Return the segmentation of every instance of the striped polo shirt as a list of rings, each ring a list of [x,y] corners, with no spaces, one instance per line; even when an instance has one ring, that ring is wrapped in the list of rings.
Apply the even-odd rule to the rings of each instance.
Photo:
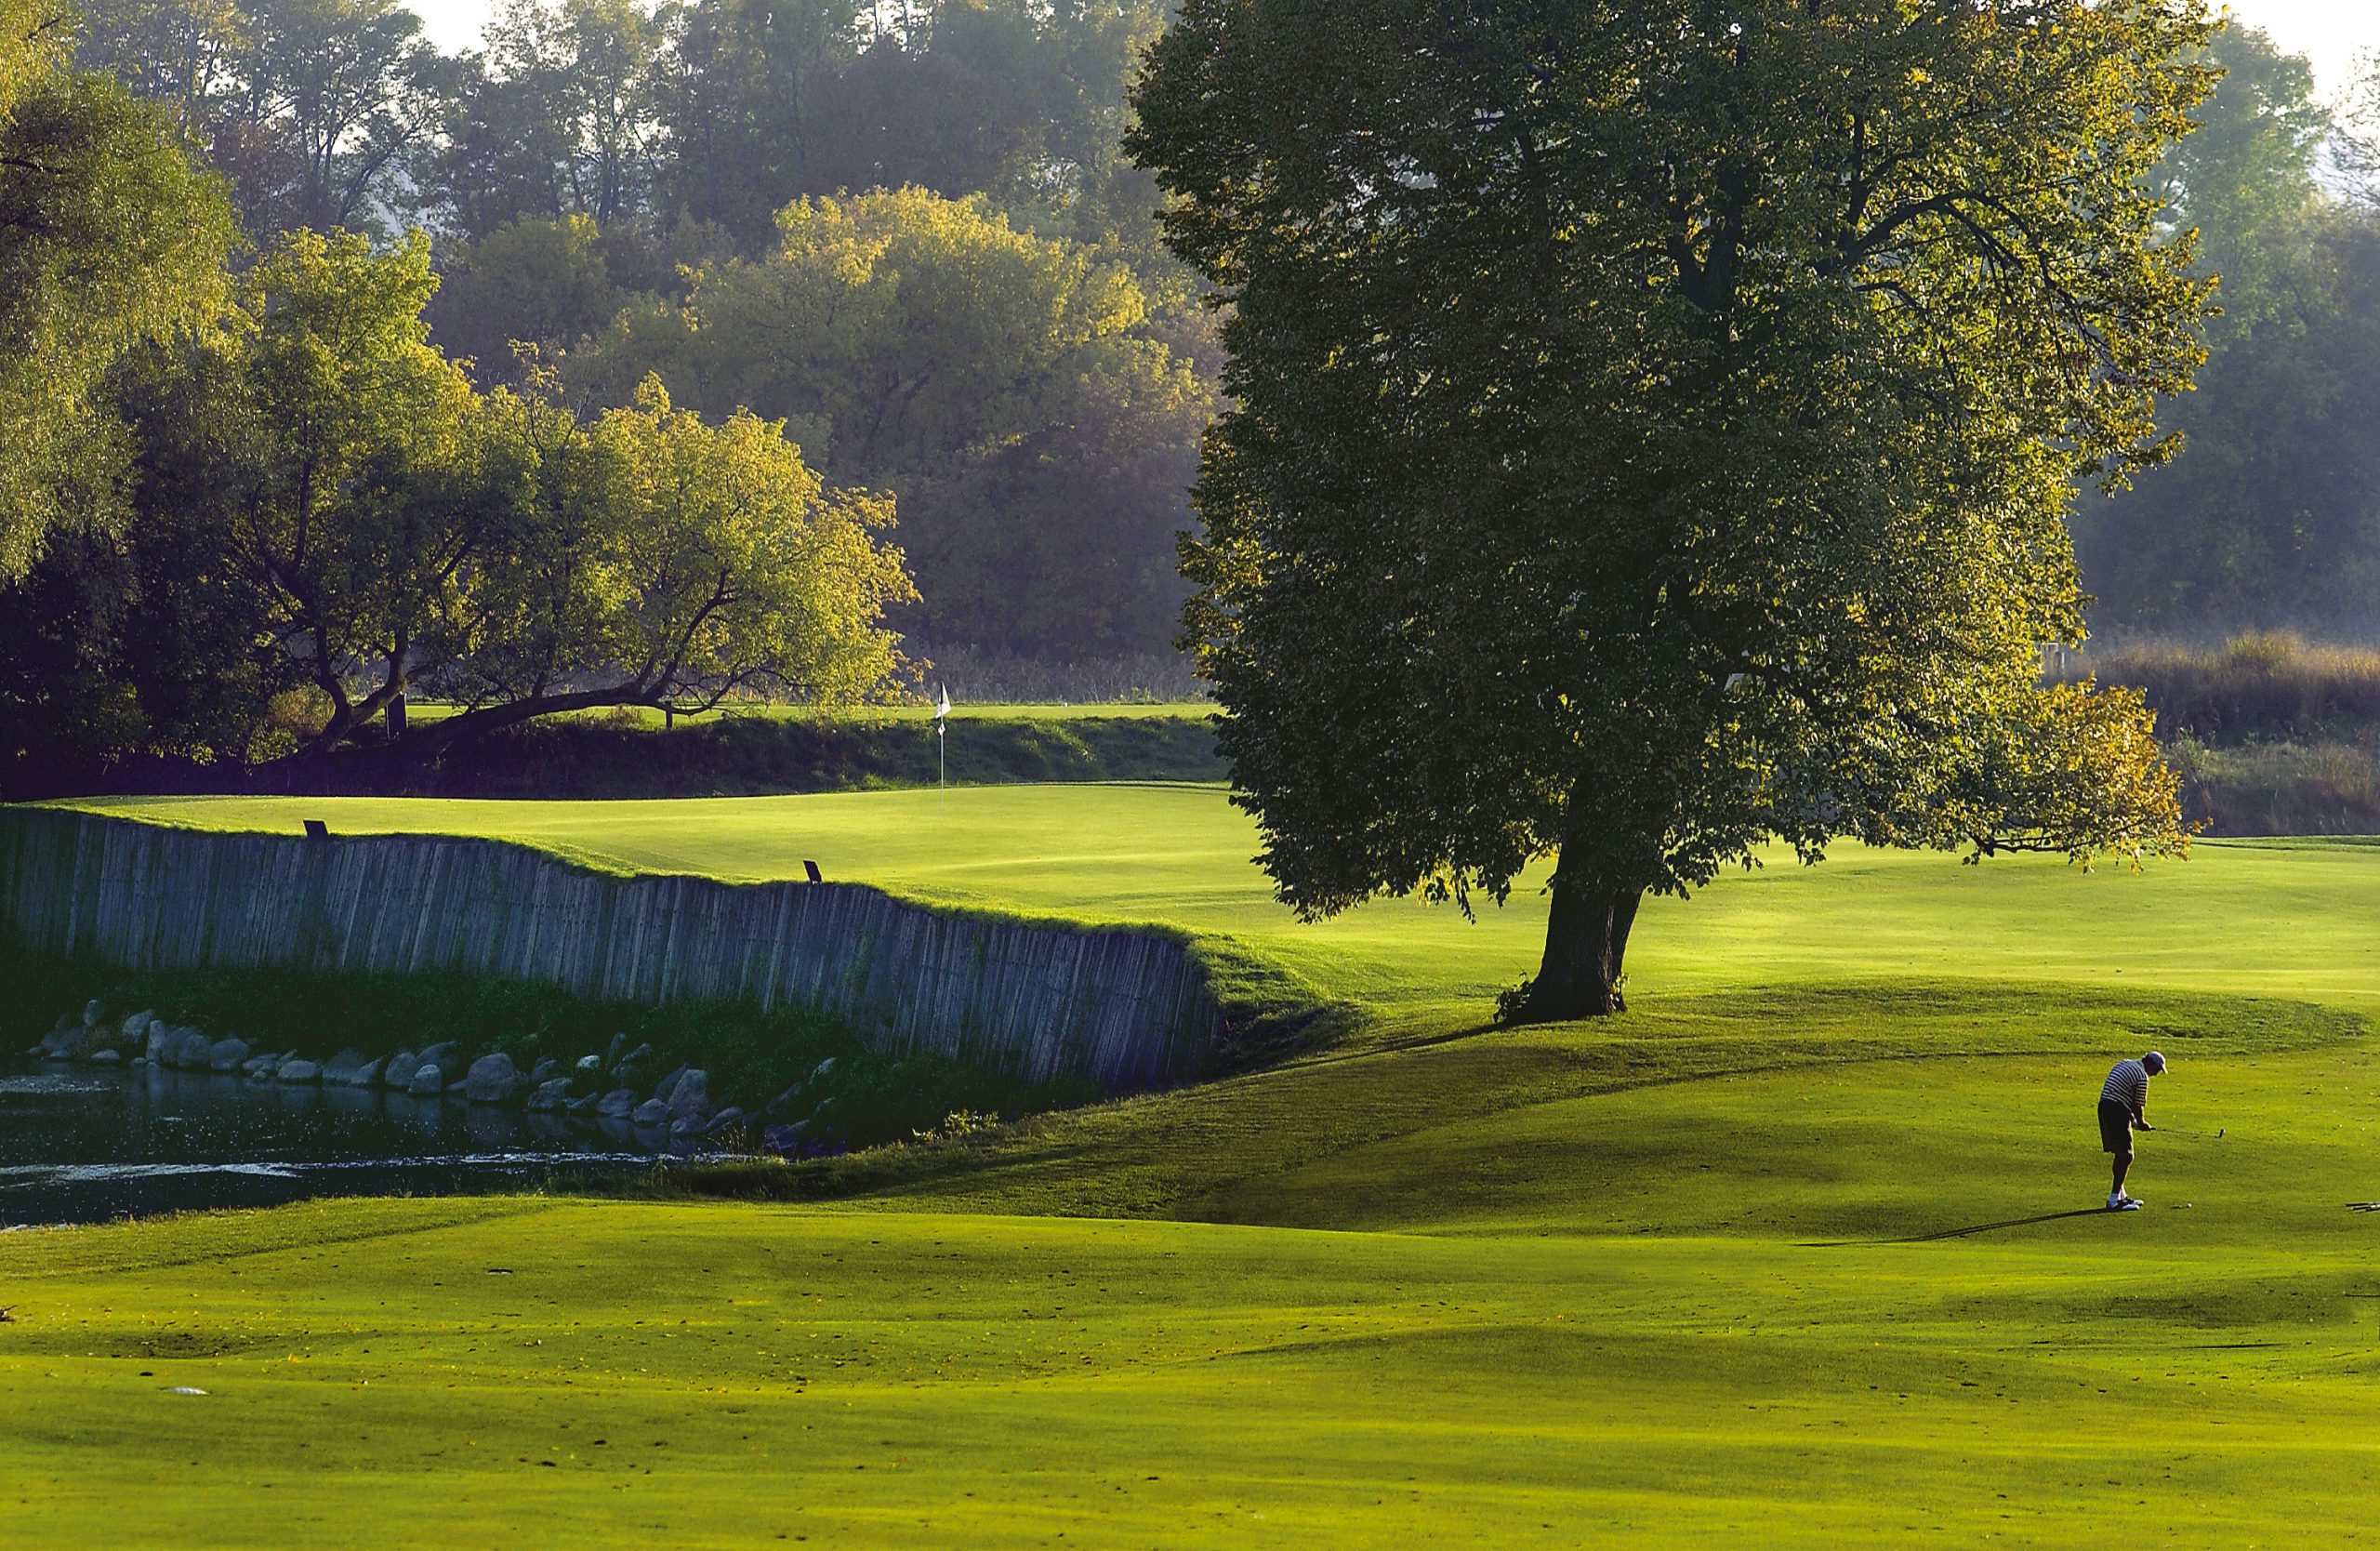
[[[2144,1111],[2150,1079],[2140,1060],[2128,1058],[2117,1063],[2110,1070],[2100,1095],[2100,1103],[2116,1103],[2135,1117]]]

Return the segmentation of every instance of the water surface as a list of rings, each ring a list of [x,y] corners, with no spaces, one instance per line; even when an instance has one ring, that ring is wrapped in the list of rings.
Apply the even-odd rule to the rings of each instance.
[[[0,1227],[90,1221],[176,1211],[268,1204],[334,1194],[445,1194],[533,1183],[550,1176],[630,1173],[650,1169],[672,1156],[667,1134],[617,1121],[590,1121],[370,1089],[258,1084],[233,1076],[55,1064],[0,1067]]]

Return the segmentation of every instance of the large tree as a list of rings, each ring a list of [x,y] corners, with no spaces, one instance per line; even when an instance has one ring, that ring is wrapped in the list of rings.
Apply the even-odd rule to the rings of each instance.
[[[1683,894],[1778,838],[1811,861],[1832,841],[2133,855],[2183,846],[2175,789],[2135,697],[2038,685],[2039,648],[2083,628],[2065,520],[2078,476],[2119,477],[2164,455],[2152,407],[2188,384],[2205,296],[2184,244],[2160,245],[2148,178],[2207,86],[2198,0],[1628,0],[1552,8],[1535,0],[1193,0],[1150,58],[1130,144],[1173,197],[1168,237],[1228,298],[1231,405],[1208,441],[1189,630],[1225,711],[1223,740],[1283,898],[1312,916],[1386,892],[1502,898],[1531,860],[1556,854],[1545,960],[1514,1009],[1538,1019],[1617,1011],[1630,926],[1646,892]]]
[[[99,401],[103,376],[136,345],[195,326],[221,305],[223,260],[236,233],[217,181],[192,169],[165,113],[133,99],[115,81],[68,67],[76,17],[59,0],[0,0],[0,582],[21,575],[57,527],[106,523],[112,516],[123,440]]]

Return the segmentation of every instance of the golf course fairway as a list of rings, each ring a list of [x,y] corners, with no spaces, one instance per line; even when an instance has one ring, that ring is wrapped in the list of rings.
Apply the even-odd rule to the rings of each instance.
[[[1224,935],[1364,1014],[1347,1040],[1229,1080],[812,1166],[725,1169],[686,1196],[358,1200],[0,1236],[0,1545],[2299,1545],[2368,1543],[2380,1464],[2380,849],[2352,842],[2211,844],[2147,870],[1844,851],[1815,870],[1784,859],[1645,911],[1631,953],[1633,1012],[1605,1022],[1503,1031],[1484,1026],[1488,994],[1533,968],[1543,900],[1526,886],[1479,921],[1395,900],[1305,927],[1271,901],[1249,826],[1214,789],[1047,787],[660,803],[166,801],[87,804],[179,824],[499,834],[607,866],[775,878],[816,858],[830,875],[921,897]],[[2112,1214],[2090,1107],[2110,1060],[2156,1045],[2169,1054],[2132,1183],[2147,1210]]]

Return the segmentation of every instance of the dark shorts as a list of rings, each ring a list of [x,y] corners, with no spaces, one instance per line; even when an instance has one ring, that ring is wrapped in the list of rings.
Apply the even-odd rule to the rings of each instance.
[[[2134,1151],[2130,1111],[2122,1105],[2110,1100],[2101,1100],[2097,1107],[2098,1120],[2104,1153],[2128,1155]]]

